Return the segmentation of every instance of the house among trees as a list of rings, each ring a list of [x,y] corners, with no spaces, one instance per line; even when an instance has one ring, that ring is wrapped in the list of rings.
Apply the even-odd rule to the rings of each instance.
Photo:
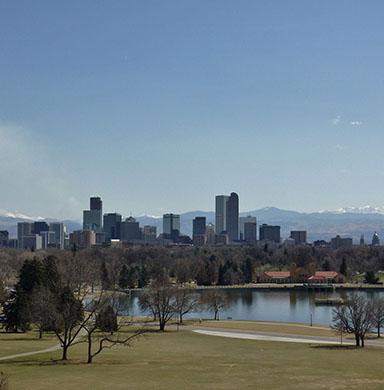
[[[308,283],[315,284],[338,283],[343,283],[345,279],[341,273],[334,271],[316,271],[311,275],[302,273],[301,272],[299,276],[296,270],[295,272],[289,271],[266,271],[261,274],[257,280],[261,283],[278,283],[282,284],[287,283]]]

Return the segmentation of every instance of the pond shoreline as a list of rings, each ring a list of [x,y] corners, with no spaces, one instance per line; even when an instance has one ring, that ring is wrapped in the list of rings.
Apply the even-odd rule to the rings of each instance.
[[[223,289],[251,289],[264,291],[266,290],[293,291],[291,290],[300,291],[352,291],[356,290],[363,291],[370,291],[374,290],[379,291],[384,291],[384,284],[379,284],[375,285],[371,284],[356,284],[352,283],[336,284],[313,284],[293,283],[277,284],[271,283],[267,284],[261,283],[249,283],[251,284],[235,285],[222,285],[206,286],[186,285],[181,288],[192,290]],[[121,292],[127,293],[144,290],[146,288],[136,288],[128,290],[118,290]]]

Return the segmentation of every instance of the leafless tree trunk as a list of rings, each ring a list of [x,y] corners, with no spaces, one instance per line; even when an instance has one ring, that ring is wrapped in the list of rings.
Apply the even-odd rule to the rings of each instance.
[[[384,299],[375,299],[372,304],[372,311],[373,323],[374,325],[377,329],[377,337],[380,339],[381,335],[380,331],[383,326],[384,328]]]
[[[219,312],[227,307],[229,303],[227,294],[225,292],[215,289],[206,292],[202,295],[201,299],[201,303],[205,306],[207,310],[214,313],[214,320],[219,320]]]
[[[344,303],[336,307],[333,312],[333,328],[340,332],[344,332],[354,334],[355,338],[355,343],[357,347],[364,347],[366,333],[372,329],[374,323],[373,320],[373,311],[372,304],[361,296],[354,294]]]
[[[183,288],[177,288],[175,295],[175,306],[176,312],[178,316],[179,322],[181,325],[183,322],[183,317],[187,314],[195,310],[197,306],[198,302],[198,298],[188,290]]]
[[[164,331],[167,323],[169,322],[176,313],[175,298],[176,291],[174,287],[170,285],[169,281],[165,278],[157,281],[152,282],[148,289],[144,292],[140,298],[140,306],[143,311],[150,311],[157,317],[159,324],[159,330]]]

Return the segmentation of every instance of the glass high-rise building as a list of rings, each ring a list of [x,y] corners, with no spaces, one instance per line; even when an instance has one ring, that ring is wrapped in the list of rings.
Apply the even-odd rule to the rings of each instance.
[[[215,199],[215,230],[216,234],[220,234],[224,231],[226,231],[226,223],[227,207],[227,203],[229,196],[225,195],[217,195]]]
[[[49,225],[49,231],[53,232],[54,234],[54,242],[57,248],[62,249],[64,249],[65,243],[65,227],[63,223],[61,222],[51,222]]]
[[[198,235],[205,235],[206,233],[206,217],[195,217],[193,220],[193,236]]]
[[[180,215],[171,213],[169,213],[163,215],[163,234],[168,235],[170,236],[175,234],[175,232],[181,233],[180,232]]]
[[[236,193],[232,192],[228,198],[226,206],[226,231],[228,236],[229,242],[233,242],[239,240],[239,198]]]
[[[83,210],[83,230],[92,230],[96,232],[102,232],[102,201],[100,197],[90,197],[90,210]]]
[[[103,231],[105,234],[105,239],[108,241],[112,239],[120,239],[120,236],[122,217],[120,214],[116,213],[107,213],[109,214],[104,214],[103,221]]]

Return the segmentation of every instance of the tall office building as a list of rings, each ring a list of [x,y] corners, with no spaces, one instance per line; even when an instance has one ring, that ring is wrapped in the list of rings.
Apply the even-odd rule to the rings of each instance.
[[[133,217],[129,217],[123,222],[121,222],[120,234],[121,240],[126,241],[140,240],[142,238],[140,229],[139,224]]]
[[[32,233],[35,234],[39,234],[42,232],[48,231],[49,229],[49,224],[43,221],[37,221],[33,223],[33,229]]]
[[[51,222],[49,225],[49,231],[54,233],[54,243],[56,247],[60,249],[64,249],[65,245],[65,227],[63,223],[61,222]]]
[[[271,241],[276,243],[280,243],[281,239],[280,232],[280,226],[275,226],[264,224],[260,226],[259,231],[259,237],[260,241]]]
[[[245,222],[244,227],[244,240],[247,244],[251,245],[255,245],[257,241],[257,227],[256,222]]]
[[[83,230],[92,230],[96,232],[102,232],[102,201],[100,197],[90,197],[90,210],[83,210]]]
[[[27,235],[23,236],[22,243],[22,247],[20,247],[21,249],[32,250],[38,250],[42,249],[42,236],[41,236],[37,234],[30,234],[32,235]]]
[[[227,201],[226,208],[226,231],[228,235],[229,242],[233,242],[239,240],[239,198],[236,193],[232,192],[229,197]]]
[[[0,247],[6,247],[8,246],[9,236],[9,232],[6,230],[1,230],[0,233]]]
[[[121,233],[120,233],[122,217],[120,214],[116,213],[107,213],[109,214],[104,214],[103,221],[103,230],[105,234],[105,237],[106,241],[110,241],[112,239],[120,239],[120,237]]]
[[[169,213],[163,215],[163,234],[168,236],[172,236],[179,235],[180,231],[180,215],[171,213]]]
[[[224,231],[226,231],[226,221],[227,207],[227,203],[229,196],[225,195],[217,195],[215,199],[215,230],[216,234],[220,234]]]
[[[70,247],[85,248],[89,248],[95,245],[96,245],[96,234],[94,231],[90,230],[78,230],[71,233],[70,232],[69,241]]]
[[[39,233],[42,240],[42,249],[46,249],[50,247],[56,247],[55,232],[53,231],[43,231]]]
[[[306,243],[307,241],[307,232],[305,231],[291,231],[290,234],[290,238],[294,240],[295,241],[295,245],[301,245]]]
[[[193,220],[193,236],[198,235],[205,235],[206,233],[206,217],[195,217]]]
[[[145,243],[153,243],[156,241],[157,235],[157,230],[156,226],[145,225],[143,229],[143,239]]]
[[[32,235],[33,229],[33,223],[29,222],[19,222],[17,225],[17,234],[18,244],[18,248],[23,249],[24,249],[24,237]]]
[[[345,249],[350,248],[352,248],[353,244],[353,242],[352,238],[343,238],[338,235],[337,236],[331,239],[331,244],[330,242],[331,249],[336,250],[341,248]]]
[[[252,223],[257,224],[256,217],[255,217],[248,215],[249,216],[239,218],[239,234],[240,240],[245,240],[245,231],[244,227],[245,223]]]

